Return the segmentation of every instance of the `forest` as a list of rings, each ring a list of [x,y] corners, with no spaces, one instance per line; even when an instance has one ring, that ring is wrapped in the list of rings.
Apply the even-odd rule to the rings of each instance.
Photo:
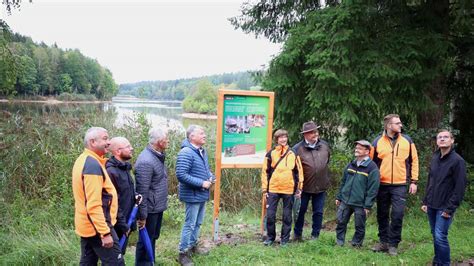
[[[31,38],[12,31],[4,21],[0,20],[0,96],[7,97],[18,97],[29,98],[37,96],[59,96],[65,99],[72,99],[76,95],[82,95],[81,99],[96,100],[109,99],[117,93],[118,87],[113,78],[111,71],[100,65],[98,61],[84,55],[77,49],[61,49],[56,44],[50,45],[43,43],[35,43]]]
[[[187,78],[163,81],[144,81],[133,83],[120,84],[118,94],[132,95],[136,97],[142,98],[166,100],[184,100],[186,96],[193,93],[197,88],[197,84],[202,80],[207,80],[213,86],[225,86],[231,89],[240,89],[244,90],[255,89],[259,89],[258,85],[254,78],[252,73],[248,72],[238,72],[234,73],[228,73],[192,78]]]
[[[469,119],[474,116],[472,105],[474,98],[474,18],[473,0],[403,1],[324,1],[327,6],[321,6],[319,1],[259,1],[254,4],[242,4],[241,15],[229,19],[235,28],[283,45],[282,52],[271,60],[269,68],[263,75],[262,87],[279,95],[292,97],[276,97],[275,121],[277,127],[284,127],[296,133],[301,124],[309,119],[315,119],[323,126],[324,134],[333,141],[342,136],[349,142],[381,131],[381,119],[388,113],[400,114],[407,129],[431,137],[441,126],[455,129],[459,151],[470,162],[474,162],[474,128]]]

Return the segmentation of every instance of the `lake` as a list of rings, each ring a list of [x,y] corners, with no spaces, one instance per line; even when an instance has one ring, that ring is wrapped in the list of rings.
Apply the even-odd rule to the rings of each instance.
[[[111,109],[115,110],[116,115],[115,120],[115,126],[120,127],[131,122],[133,117],[143,113],[148,121],[153,126],[162,126],[173,130],[184,131],[187,126],[191,124],[196,124],[207,127],[215,128],[216,124],[216,120],[195,119],[183,118],[183,110],[179,101],[163,101],[136,99],[128,99],[114,98],[112,102],[90,103],[54,103],[54,104],[43,102],[0,102],[0,110],[4,110],[13,113],[19,112],[23,114],[30,112],[48,113],[57,112],[61,113],[68,112],[105,112]]]

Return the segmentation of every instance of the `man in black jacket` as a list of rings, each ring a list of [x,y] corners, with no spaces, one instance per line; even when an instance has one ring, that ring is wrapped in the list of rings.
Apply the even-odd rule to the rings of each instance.
[[[454,212],[460,204],[464,195],[467,181],[466,176],[466,167],[464,159],[453,150],[454,139],[452,133],[447,130],[441,130],[437,136],[437,145],[439,149],[433,155],[430,166],[428,180],[426,190],[421,209],[427,213],[428,218],[434,243],[434,252],[433,265],[450,265],[450,248],[447,236],[450,224],[452,223]]]
[[[124,235],[128,235],[131,229],[136,229],[134,228],[129,228],[127,222],[129,218],[135,202],[136,196],[133,180],[130,173],[132,166],[128,161],[132,158],[133,148],[127,139],[123,137],[116,137],[111,139],[109,149],[112,155],[112,156],[106,163],[106,169],[112,182],[117,190],[119,207],[117,217],[117,223],[114,228],[116,230],[119,240]],[[122,254],[125,254],[127,244],[127,240],[122,249]]]

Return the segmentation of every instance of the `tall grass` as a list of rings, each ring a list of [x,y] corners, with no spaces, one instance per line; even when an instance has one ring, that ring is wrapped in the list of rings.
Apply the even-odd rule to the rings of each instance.
[[[79,238],[75,235],[73,222],[74,210],[71,185],[71,171],[74,161],[83,149],[83,137],[86,130],[93,125],[108,128],[110,136],[123,136],[129,139],[135,149],[133,161],[147,145],[149,125],[144,115],[140,113],[122,128],[115,128],[114,123],[116,114],[111,110],[106,111],[99,105],[69,105],[32,108],[21,108],[18,112],[0,112],[0,264],[11,265],[54,265],[77,264],[80,251]],[[319,244],[307,243],[300,245],[293,245],[286,251],[262,248],[255,233],[258,229],[261,196],[260,169],[223,169],[221,183],[221,233],[235,232],[234,224],[250,224],[249,228],[240,232],[247,242],[236,249],[224,246],[215,250],[208,258],[197,258],[197,262],[204,264],[304,264],[308,262],[299,258],[301,253],[315,252],[310,258],[317,264],[351,264],[351,257],[358,258],[362,264],[372,263],[370,252],[333,248],[333,232],[324,233]],[[164,215],[163,234],[159,243],[160,264],[175,264],[176,248],[179,238],[179,229],[184,219],[184,210],[176,195],[178,182],[174,173],[176,158],[185,134],[180,131],[169,132],[170,144],[166,154],[166,165],[168,169],[170,193],[169,208]],[[404,232],[408,241],[402,247],[410,254],[421,259],[402,258],[411,263],[426,262],[431,249],[429,233],[426,228],[426,218],[418,213],[419,204],[423,191],[422,185],[418,195],[410,198],[407,213],[407,226]],[[339,145],[333,152],[331,159],[331,185],[325,211],[325,222],[333,220],[336,208],[333,202],[340,179],[342,170],[352,157],[352,149]],[[466,236],[473,233],[473,213],[469,211],[473,202],[469,201],[458,215],[455,228],[466,231]],[[473,242],[461,233],[454,233],[455,241],[464,245],[453,250],[456,257],[472,256]],[[212,170],[215,165],[215,127],[207,124],[206,129],[208,137],[207,146]],[[376,240],[376,226],[373,214],[369,220],[368,239]],[[420,254],[412,252],[408,243],[421,243]],[[377,264],[398,263],[394,258],[388,262],[381,256],[376,255]],[[208,206],[207,225],[211,225],[212,201]],[[426,162],[422,163],[420,179],[426,179]],[[331,263],[331,259],[342,254],[344,258],[340,263]],[[203,233],[210,236],[210,226],[203,226]],[[129,262],[133,262],[133,251],[125,256]],[[136,235],[132,234],[131,245],[136,242]]]

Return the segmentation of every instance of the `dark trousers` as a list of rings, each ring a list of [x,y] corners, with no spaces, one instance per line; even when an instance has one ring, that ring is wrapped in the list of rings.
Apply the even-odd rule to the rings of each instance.
[[[377,199],[377,218],[379,230],[379,234],[378,235],[381,242],[387,243],[391,246],[398,247],[399,242],[401,241],[402,225],[404,214],[405,204],[406,206],[407,189],[405,185],[395,186],[385,185],[381,185],[378,192]]]
[[[97,265],[99,257],[100,258],[102,265],[125,265],[123,257],[119,245],[119,241],[115,230],[111,227],[111,235],[113,239],[114,243],[112,248],[106,248],[102,246],[102,241],[100,235],[98,235],[91,237],[81,237],[81,254],[80,265]]]
[[[301,199],[301,205],[299,210],[298,217],[295,223],[294,232],[294,236],[301,236],[303,231],[304,222],[305,214],[307,210],[309,202],[311,198],[311,202],[313,211],[312,216],[312,230],[311,235],[314,237],[319,237],[320,231],[322,226],[324,206],[326,196],[326,192],[316,193],[318,194],[302,192]]]
[[[147,230],[149,237],[151,241],[153,252],[153,256],[155,259],[155,247],[156,241],[159,237],[162,223],[163,211],[159,213],[149,213],[147,217],[145,226]],[[149,261],[148,256],[146,252],[146,248],[143,242],[139,239],[137,243],[136,250],[136,265],[152,265],[154,262]]]
[[[282,230],[281,228],[281,242],[286,244],[289,240],[291,231],[292,217],[293,195],[272,193],[268,193],[267,204],[267,235],[269,240],[274,241],[276,237],[276,230],[275,225],[277,208],[280,199],[282,199],[283,203]]]
[[[444,210],[435,209],[428,207],[427,214],[433,238],[434,244],[434,252],[433,265],[450,265],[450,248],[448,240],[448,234],[449,228],[453,220],[453,216],[446,218],[441,215]]]
[[[351,242],[352,246],[361,246],[363,242],[365,235],[366,218],[366,214],[364,208],[345,204],[344,202],[341,202],[338,208],[337,213],[337,223],[336,232],[337,242],[343,244],[345,240],[345,237],[348,223],[352,214],[354,213],[355,223],[355,232]]]

